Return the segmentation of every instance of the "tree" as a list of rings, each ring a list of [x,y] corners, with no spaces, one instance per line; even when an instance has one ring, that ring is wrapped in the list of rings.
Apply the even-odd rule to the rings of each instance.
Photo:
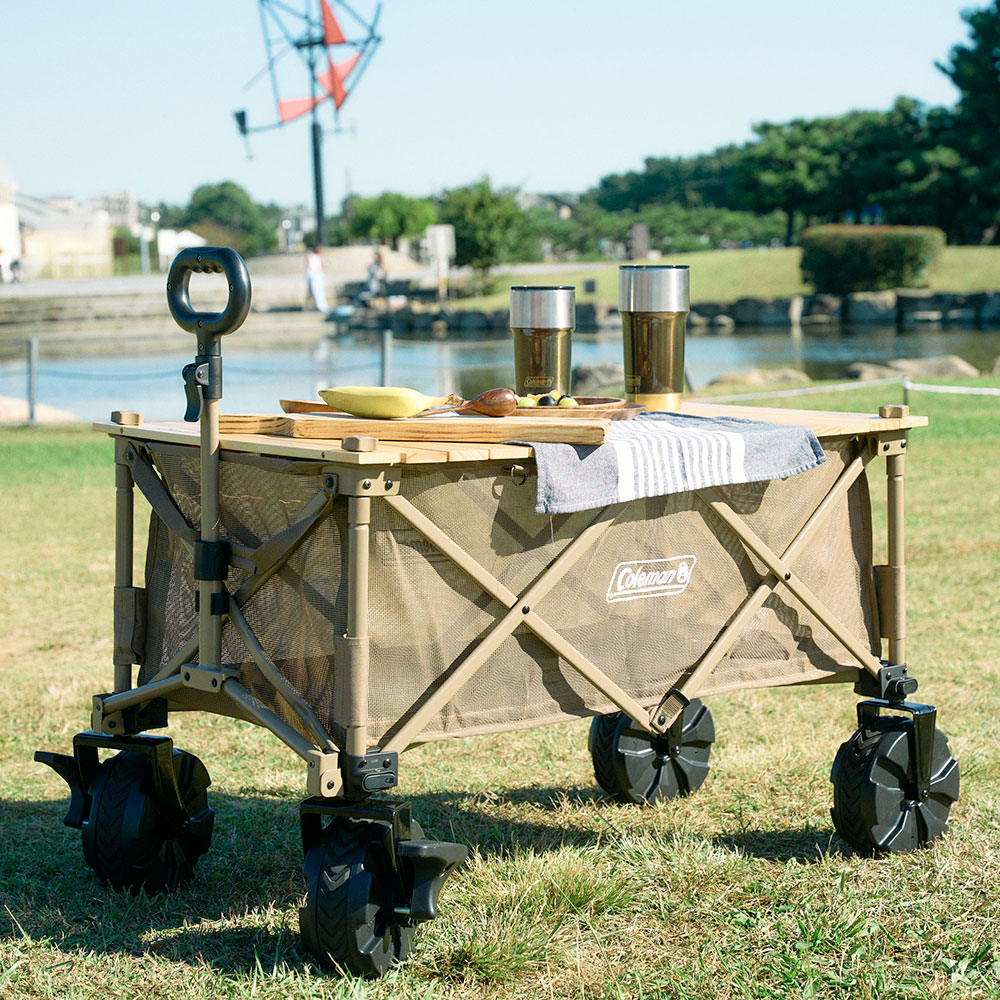
[[[276,229],[268,224],[263,212],[252,200],[246,191],[231,181],[202,185],[193,192],[189,203],[177,224],[199,231],[201,235],[223,245],[230,246],[245,257],[253,256],[274,248],[277,242]]]
[[[1000,0],[994,0],[986,8],[964,12],[962,16],[970,28],[970,40],[966,45],[958,44],[951,49],[948,64],[937,64],[960,91],[960,99],[955,110],[953,147],[967,162],[964,172],[968,195],[966,210],[969,225],[979,228],[979,233],[968,233],[984,243],[996,242],[1000,226]]]
[[[397,249],[400,238],[420,236],[435,220],[436,214],[434,203],[430,199],[416,198],[393,192],[385,192],[374,198],[352,198],[352,217],[349,228],[351,234],[357,238],[370,239],[390,243],[393,249]]]
[[[532,236],[522,211],[515,200],[513,191],[506,189],[494,191],[485,178],[471,185],[445,191],[438,202],[439,219],[455,228],[456,264],[471,266],[484,274],[501,262],[517,260],[526,250],[532,250]]]
[[[785,244],[791,244],[794,240],[796,212],[809,217],[819,212],[821,204],[819,198],[827,183],[833,159],[821,125],[815,120],[797,119],[783,124],[765,122],[754,126],[759,141],[748,144],[738,162],[738,185],[744,193],[749,207],[761,213],[779,210],[786,214]]]

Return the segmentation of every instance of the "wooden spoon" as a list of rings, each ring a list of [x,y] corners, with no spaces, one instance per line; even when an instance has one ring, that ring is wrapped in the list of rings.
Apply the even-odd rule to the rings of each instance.
[[[445,412],[466,413],[473,413],[493,417],[501,417],[513,413],[516,408],[516,394],[510,388],[496,388],[483,392],[473,399],[455,407],[442,406],[427,409],[418,414],[419,417]]]

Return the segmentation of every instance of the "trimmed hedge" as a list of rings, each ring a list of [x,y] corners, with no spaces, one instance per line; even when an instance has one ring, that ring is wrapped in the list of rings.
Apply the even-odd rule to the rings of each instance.
[[[838,225],[824,225],[805,230],[801,235],[802,256],[801,269],[804,281],[814,286],[816,291],[837,294],[908,287],[926,287],[926,269],[940,254],[945,245],[945,234],[939,229],[928,227]]]

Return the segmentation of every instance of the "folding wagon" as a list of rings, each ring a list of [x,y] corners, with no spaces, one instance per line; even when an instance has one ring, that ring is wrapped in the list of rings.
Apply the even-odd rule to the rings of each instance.
[[[374,976],[410,951],[414,926],[435,916],[442,884],[467,855],[465,846],[426,839],[407,802],[383,795],[399,783],[399,753],[428,741],[592,717],[589,746],[597,782],[614,799],[641,804],[690,793],[706,778],[715,728],[704,697],[738,688],[846,682],[861,696],[857,731],[841,746],[832,767],[834,825],[851,847],[863,852],[906,851],[939,838],[959,789],[959,772],[932,707],[907,701],[917,687],[905,664],[903,485],[907,430],[927,422],[897,405],[869,415],[734,408],[687,403],[687,412],[710,417],[728,414],[810,426],[827,460],[811,471],[785,479],[672,493],[556,516],[535,514],[535,453],[527,445],[387,441],[358,435],[322,440],[254,432],[219,417],[222,377],[220,337],[241,325],[251,301],[244,262],[230,250],[204,248],[180,253],[168,274],[168,301],[177,323],[197,336],[198,356],[184,371],[190,424],[145,424],[139,414],[120,412],[99,427],[114,439],[117,489],[113,691],[94,695],[90,729],[75,736],[72,755],[36,753],[67,781],[72,795],[65,823],[81,829],[85,860],[105,884],[152,891],[186,881],[212,839],[205,765],[160,734],[173,711],[203,711],[240,718],[267,729],[304,760],[307,795],[300,808],[308,892],[299,920],[305,946],[325,963]],[[888,493],[888,563],[875,567],[866,467],[884,458]],[[199,315],[190,308],[188,281],[197,270],[226,274],[231,295],[224,313]],[[137,487],[152,507],[143,587],[133,577],[133,494]]]

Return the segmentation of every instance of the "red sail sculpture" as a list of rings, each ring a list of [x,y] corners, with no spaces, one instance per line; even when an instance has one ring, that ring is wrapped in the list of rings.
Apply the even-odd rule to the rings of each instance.
[[[361,54],[356,54],[340,64],[335,64],[328,58],[328,71],[316,77],[316,81],[325,93],[320,97],[292,99],[279,102],[279,116],[283,124],[311,111],[314,107],[329,97],[333,98],[336,107],[339,111],[349,93],[344,87],[344,81],[359,61]]]
[[[304,12],[293,9],[292,0],[259,0],[268,60],[267,71],[270,75],[277,106],[279,124],[283,125],[315,111],[318,105],[330,98],[338,113],[362,75],[374,49],[381,40],[375,31],[382,3],[377,4],[374,18],[370,24],[365,22],[344,2],[346,12],[360,22],[366,34],[361,38],[347,38],[333,11],[336,0],[319,0],[318,15],[313,0],[304,0]],[[279,94],[279,82],[275,70],[276,61],[289,50],[296,50],[312,76],[311,96],[283,99]],[[271,22],[279,28],[288,44],[276,55],[272,47]],[[286,23],[287,19],[303,21],[305,34],[298,38]],[[344,46],[349,54],[340,62],[335,62],[331,54],[335,46]],[[243,134],[272,126],[261,126],[257,129],[247,129],[245,112],[240,127]],[[326,55],[326,68],[319,72],[322,56]]]
[[[328,0],[320,0],[324,38],[324,44],[328,46],[338,44],[346,44],[346,39],[329,5]]]
[[[286,123],[312,110],[323,98],[300,98],[280,101],[278,107],[280,120],[282,124]]]
[[[356,54],[338,65],[334,65],[332,60],[328,60],[329,70],[316,78],[321,87],[334,99],[335,107],[339,110],[346,99],[348,94],[343,85],[346,78],[360,59],[360,54]]]

